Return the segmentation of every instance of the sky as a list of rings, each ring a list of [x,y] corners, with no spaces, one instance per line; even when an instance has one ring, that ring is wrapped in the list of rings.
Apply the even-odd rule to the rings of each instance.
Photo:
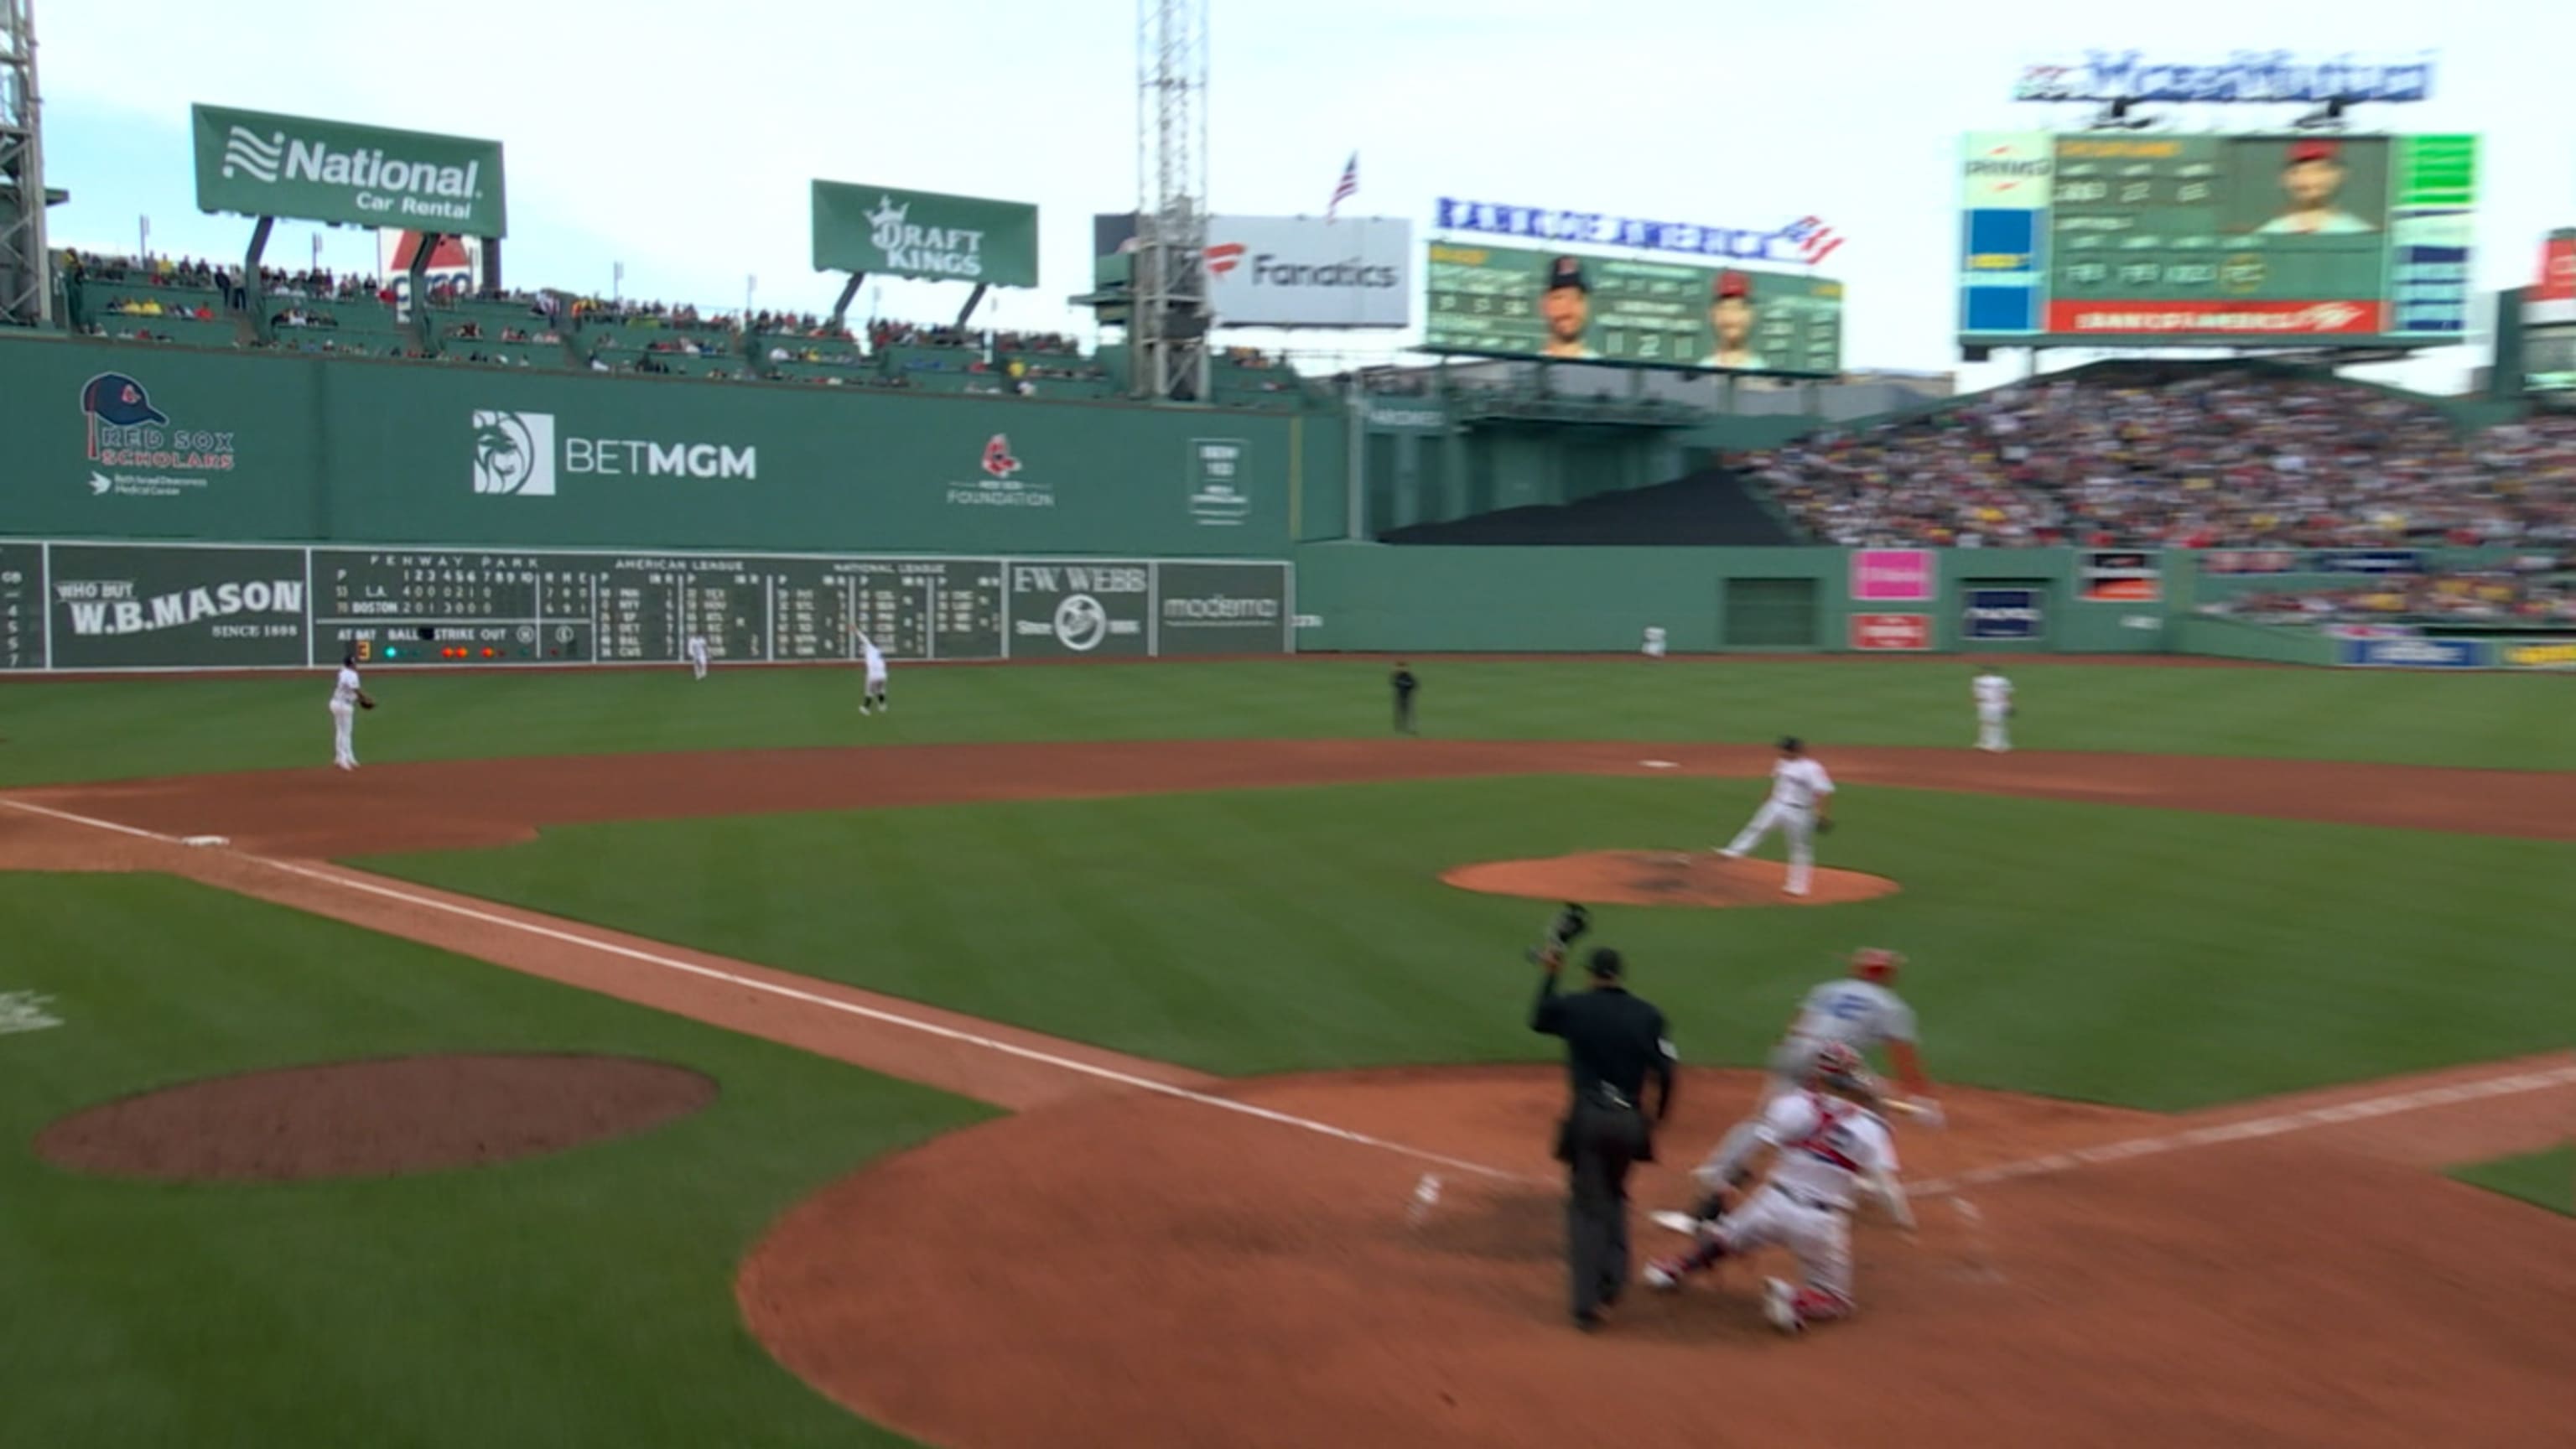
[[[2015,104],[2011,88],[2022,63],[2137,47],[2157,59],[2204,61],[2241,49],[2368,55],[2436,52],[2432,101],[2363,109],[2357,129],[2479,132],[2483,138],[2476,280],[2480,292],[2530,282],[2545,231],[2576,223],[2576,141],[2564,81],[2576,27],[2551,0],[2164,0],[2152,7],[2022,1],[1821,0],[1769,6],[1662,0],[1210,0],[1209,203],[1218,213],[1319,214],[1353,151],[1361,188],[1344,213],[1410,218],[1423,241],[1440,195],[1764,230],[1812,213],[1848,239],[1823,270],[1847,281],[1846,367],[1957,372],[1968,387],[2018,374],[2020,361],[1962,367],[1954,339],[1959,133],[2079,126],[2092,108]],[[1041,286],[993,294],[991,326],[1089,333],[1068,299],[1090,283],[1090,218],[1138,199],[1134,0],[1009,0],[924,4],[834,0],[454,0],[416,11],[323,0],[35,0],[49,183],[74,197],[50,219],[55,245],[130,254],[146,216],[154,253],[238,259],[251,223],[195,212],[187,108],[202,102],[498,139],[506,145],[510,216],[506,280],[607,294],[622,262],[621,294],[719,308],[829,309],[840,281],[810,268],[807,182],[817,178],[1032,201],[1041,208]],[[267,256],[349,270],[376,270],[373,234],[280,222]],[[872,281],[853,313],[947,321],[965,299],[956,285]],[[2464,386],[2483,349],[2453,348],[2359,374],[2447,392]],[[1246,344],[1384,356],[1402,337],[1246,334]],[[2298,107],[2183,112],[2182,129],[2286,123]]]

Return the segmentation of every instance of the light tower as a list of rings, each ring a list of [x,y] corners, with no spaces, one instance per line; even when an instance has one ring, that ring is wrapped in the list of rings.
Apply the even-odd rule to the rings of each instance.
[[[45,225],[48,196],[42,162],[41,124],[31,0],[0,0],[0,325],[43,326],[53,321],[51,270]]]
[[[1209,385],[1208,344],[1209,315],[1206,279],[1206,99],[1209,61],[1207,0],[1138,0],[1138,194],[1133,317],[1130,329],[1134,395],[1152,399],[1206,400]]]

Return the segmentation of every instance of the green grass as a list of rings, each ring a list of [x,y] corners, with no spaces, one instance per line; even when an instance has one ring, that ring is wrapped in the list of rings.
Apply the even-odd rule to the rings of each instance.
[[[165,878],[0,875],[0,989],[50,993],[63,1027],[0,1037],[0,1128],[19,1148],[0,1156],[0,1350],[11,1445],[547,1446],[575,1444],[868,1446],[907,1442],[854,1420],[778,1368],[740,1326],[730,1282],[742,1254],[777,1214],[820,1184],[881,1152],[984,1118],[984,1108],[821,1059],[324,920]],[[24,1146],[45,1124],[76,1108],[167,1083],[266,1066],[438,1050],[615,1051],[680,1062],[718,1077],[723,1094],[711,1110],[646,1134],[516,1164],[404,1178],[280,1185],[153,1185],[76,1176],[41,1164]]]
[[[852,669],[732,670],[698,685],[682,669],[467,676],[376,671],[368,679],[386,708],[360,718],[359,751],[368,762],[868,743],[1375,735],[1387,729],[1383,666],[1365,661],[1314,660],[1135,667],[898,668],[894,716],[861,721]],[[2013,669],[2023,705],[2015,739],[2024,748],[2287,757],[2525,769],[2576,769],[2576,732],[2564,728],[2564,681],[2538,675],[2441,675],[2362,670],[2145,668],[2036,662]],[[1790,731],[1835,744],[1963,746],[1972,739],[1965,666],[1952,661],[1434,662],[1423,666],[1422,724],[1433,737],[1762,741]],[[158,679],[0,684],[0,785],[327,764],[326,677],[313,674],[264,679]]]
[[[2460,1180],[2541,1206],[2564,1215],[2576,1217],[2576,1144],[2535,1153],[2456,1168],[2450,1174]]]
[[[520,847],[363,861],[391,873],[1223,1073],[1540,1058],[1551,1045],[1525,1031],[1525,947],[1547,907],[1445,888],[1436,873],[1459,862],[1610,847],[1702,847],[1729,834],[1756,802],[1757,783],[1546,777],[618,824],[558,829]],[[2562,1046],[2576,1039],[2576,1001],[2562,987],[2576,926],[2564,907],[2576,846],[1901,790],[1846,794],[1825,861],[1897,877],[1906,891],[1876,902],[1823,909],[1603,910],[1601,938],[1631,951],[1637,988],[1666,1008],[1691,1059],[1756,1060],[1801,991],[1861,943],[1906,949],[1935,1073],[1992,1086],[2168,1109]]]

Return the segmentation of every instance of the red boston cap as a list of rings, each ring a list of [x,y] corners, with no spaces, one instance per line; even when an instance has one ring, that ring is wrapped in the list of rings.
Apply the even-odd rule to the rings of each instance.
[[[2340,152],[2337,143],[2329,139],[2317,138],[2308,138],[2295,141],[2289,149],[2288,159],[2291,164],[2322,160],[2335,160]]]
[[[1749,278],[1740,273],[1730,271],[1721,273],[1715,281],[1713,294],[1716,299],[1735,298],[1749,298],[1750,289]]]

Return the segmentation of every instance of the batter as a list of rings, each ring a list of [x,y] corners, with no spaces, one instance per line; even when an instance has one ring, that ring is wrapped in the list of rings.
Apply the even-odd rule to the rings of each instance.
[[[1806,755],[1801,741],[1791,736],[1778,742],[1779,757],[1772,770],[1773,788],[1763,807],[1720,854],[1727,859],[1741,859],[1775,828],[1783,830],[1788,840],[1789,864],[1785,893],[1800,898],[1810,893],[1814,857],[1812,836],[1831,829],[1830,798],[1836,788],[1823,766]]]

